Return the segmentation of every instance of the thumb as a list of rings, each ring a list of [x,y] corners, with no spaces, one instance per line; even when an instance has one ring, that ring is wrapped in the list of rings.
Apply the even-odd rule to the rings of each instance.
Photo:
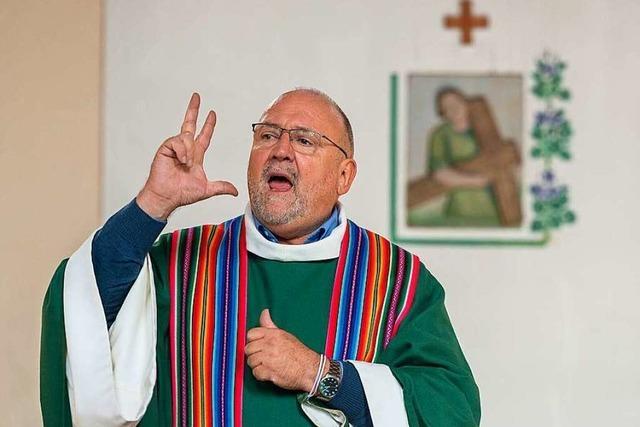
[[[270,314],[269,309],[264,309],[261,313],[259,321],[261,327],[272,328],[278,328],[276,324],[272,321]]]
[[[238,191],[235,186],[231,183],[226,181],[208,181],[207,186],[207,198],[218,195],[225,194],[236,196],[238,195]]]

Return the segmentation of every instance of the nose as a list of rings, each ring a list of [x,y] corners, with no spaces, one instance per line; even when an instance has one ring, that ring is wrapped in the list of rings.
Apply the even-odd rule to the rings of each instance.
[[[271,153],[271,157],[275,158],[279,160],[293,160],[295,155],[291,141],[290,136],[288,132],[283,132],[280,137],[276,143],[272,148]]]

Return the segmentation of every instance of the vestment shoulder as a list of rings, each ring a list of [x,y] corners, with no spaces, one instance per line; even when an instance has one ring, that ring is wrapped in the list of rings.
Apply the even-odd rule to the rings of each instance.
[[[423,268],[427,269],[425,265],[422,261],[419,256],[399,245],[394,242],[388,238],[376,232],[366,228],[359,226],[350,219],[349,222],[370,235],[374,236],[382,242],[389,245],[396,251],[403,251],[406,256],[414,257],[419,260]]]
[[[199,243],[199,239],[188,238],[191,236],[195,236],[199,238],[204,233],[210,232],[219,229],[224,229],[234,221],[239,220],[242,216],[232,218],[221,223],[213,224],[201,224],[174,230],[160,235],[154,244],[154,248],[152,250],[152,254],[165,250],[170,250],[172,244],[184,246],[188,241],[191,245]]]

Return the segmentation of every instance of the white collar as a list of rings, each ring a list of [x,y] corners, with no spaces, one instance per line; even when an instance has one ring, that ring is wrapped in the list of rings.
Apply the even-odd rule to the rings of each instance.
[[[318,241],[310,243],[297,245],[289,245],[272,242],[265,238],[257,229],[255,223],[250,206],[248,203],[245,213],[246,243],[248,251],[263,258],[280,261],[314,261],[332,259],[339,257],[342,241],[347,225],[347,221],[344,207],[340,204],[340,224],[326,237]]]

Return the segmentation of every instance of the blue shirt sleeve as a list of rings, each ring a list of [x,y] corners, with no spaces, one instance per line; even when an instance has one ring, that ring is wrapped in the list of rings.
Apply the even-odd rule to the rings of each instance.
[[[166,224],[166,221],[159,221],[151,217],[140,208],[134,199],[119,211],[112,216],[94,236],[92,244],[92,260],[98,289],[108,326],[113,323],[129,291],[140,271],[145,257]]]
[[[343,370],[343,374],[342,381],[335,396],[326,404],[328,407],[342,411],[348,419],[349,423],[356,427],[373,427],[371,416],[363,386],[358,371],[351,362],[342,362]]]

